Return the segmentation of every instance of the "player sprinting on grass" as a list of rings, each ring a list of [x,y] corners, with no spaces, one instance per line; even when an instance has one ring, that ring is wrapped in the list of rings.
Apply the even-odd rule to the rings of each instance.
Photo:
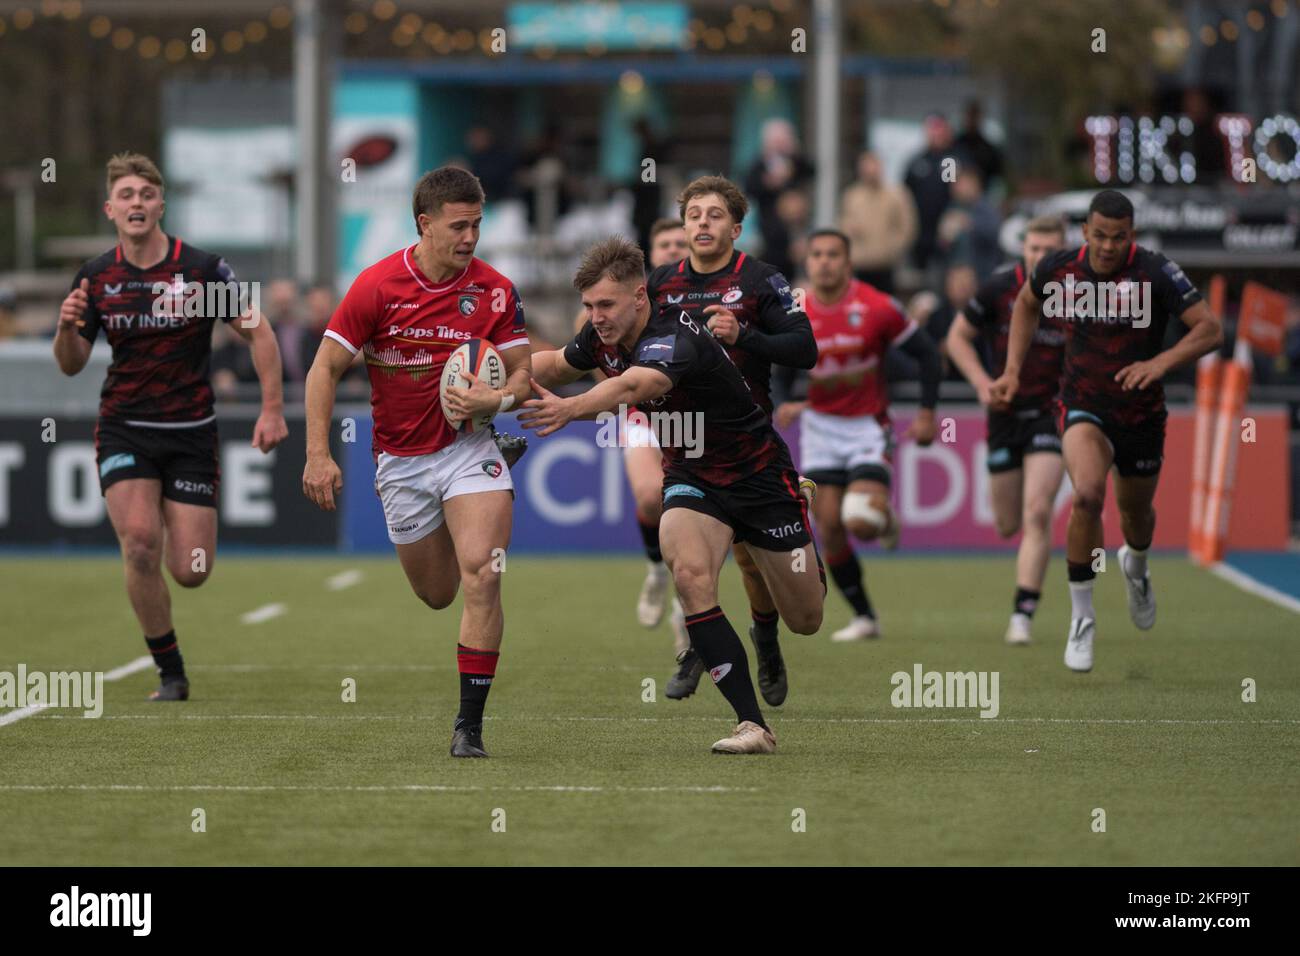
[[[628,417],[626,446],[623,450],[625,471],[634,499],[637,519],[648,564],[647,573],[638,597],[636,612],[639,623],[646,628],[655,628],[662,619],[669,597],[669,576],[659,544],[658,529],[662,506],[662,457],[655,434],[641,413],[633,411]],[[682,221],[663,217],[651,226],[649,258],[652,268],[680,261],[688,250]],[[671,600],[670,624],[674,637],[674,652],[680,658],[690,647],[683,612],[679,601],[674,596]],[[666,696],[677,699],[691,695],[698,683],[699,673],[696,669],[693,681],[683,682],[681,670],[674,674],[665,687]],[[575,334],[587,323],[587,314],[584,308],[575,318]],[[605,375],[597,368],[590,373],[600,381]]]
[[[222,257],[191,247],[160,228],[165,208],[163,179],[155,164],[142,154],[116,154],[107,165],[107,197],[103,210],[117,231],[118,245],[80,268],[61,307],[53,348],[61,372],[74,376],[84,368],[101,328],[113,352],[102,392],[95,441],[101,489],[124,561],[127,594],[161,679],[151,701],[184,701],[191,690],[172,619],[170,595],[161,567],[183,588],[200,587],[212,573],[217,541],[218,440],[209,370],[213,327],[218,319],[227,322],[249,346],[261,387],[262,403],[251,444],[266,454],[288,435],[283,413],[280,354],[271,326],[240,296],[233,272]]]
[[[890,504],[893,445],[884,368],[885,355],[890,348],[899,348],[919,362],[922,405],[909,427],[908,436],[924,447],[934,440],[936,429],[934,413],[942,371],[941,355],[927,333],[908,317],[899,301],[852,276],[849,237],[836,229],[819,229],[809,235],[805,267],[813,291],[804,304],[817,342],[818,362],[808,375],[807,400],[781,403],[776,410],[776,423],[785,428],[801,417],[801,470],[819,489],[812,509],[831,577],[855,613],[847,625],[831,634],[834,641],[855,641],[879,636],[880,630],[849,535],[864,541],[880,539],[889,548],[897,545],[899,522]]]
[[[817,359],[816,345],[807,317],[795,301],[789,281],[774,268],[734,248],[749,206],[739,187],[722,176],[704,176],[689,183],[678,198],[690,254],[681,261],[654,269],[646,285],[652,301],[664,310],[684,310],[723,343],[762,410],[771,415],[770,378],[773,363],[800,369],[811,368]],[[788,678],[778,639],[778,608],[748,545],[739,539],[732,550],[743,577],[751,611],[750,636],[756,650],[759,689],[768,705],[779,706],[788,694]],[[678,672],[670,683],[685,695],[693,690],[703,669],[701,661],[689,649],[679,654]]]
[[[1023,285],[1045,255],[1058,251],[1065,244],[1064,223],[1059,217],[1044,216],[1031,220],[1026,227],[1020,260],[996,271],[981,287],[962,312],[956,315],[947,335],[947,353],[975,390],[987,413],[987,462],[993,513],[998,534],[1007,539],[1024,529],[1017,555],[1013,610],[1004,639],[1010,644],[1026,645],[1031,641],[1031,622],[1039,601],[1051,550],[1051,524],[1055,499],[1064,474],[1060,439],[1053,407],[1059,385],[1066,332],[1062,319],[1041,316],[1023,367],[1022,380],[1011,406],[993,400],[990,388],[1005,368],[1013,306]],[[981,342],[989,363],[987,371],[976,345]]]
[[[534,357],[536,399],[524,403],[519,422],[544,437],[572,421],[631,406],[678,422],[673,432],[684,436],[686,415],[701,423],[702,442],[690,449],[659,432],[665,467],[660,542],[683,607],[692,647],[735,712],[737,724],[731,735],[713,744],[718,753],[772,753],[776,739],[764,720],[751,681],[745,649],[718,603],[718,576],[734,539],[746,542],[783,618],[796,633],[814,634],[821,625],[825,578],[808,529],[807,506],[786,448],[721,343],[686,310],[656,307],[647,295],[643,254],[633,243],[617,237],[596,244],[585,254],[573,280],[591,320],[563,351],[538,352]],[[582,395],[562,400],[545,387],[573,381],[599,365],[609,377]]]
[[[1130,617],[1141,631],[1153,627],[1157,608],[1146,561],[1157,518],[1152,506],[1163,457],[1166,411],[1161,379],[1170,371],[1195,360],[1222,344],[1222,325],[1180,268],[1161,254],[1139,246],[1134,242],[1133,205],[1122,193],[1106,189],[1093,197],[1083,229],[1085,245],[1043,257],[1015,301],[1005,370],[989,390],[992,400],[1010,405],[1016,397],[1042,311],[1065,320],[1068,331],[1063,374],[1057,408],[1065,465],[1074,489],[1066,547],[1072,616],[1064,658],[1068,668],[1085,673],[1091,669],[1096,628],[1093,605],[1094,553],[1104,547],[1102,518],[1108,472],[1115,466],[1115,489],[1124,542],[1117,555],[1127,589]],[[1179,318],[1188,330],[1174,346],[1161,350],[1170,317]]]
[[[453,757],[487,757],[481,736],[484,707],[497,667],[504,623],[500,595],[501,560],[510,540],[514,483],[489,429],[459,431],[460,421],[487,411],[504,411],[529,394],[530,354],[522,307],[514,285],[475,255],[485,198],[477,178],[463,169],[446,165],[426,174],[415,187],[413,208],[419,240],[361,272],[329,323],[306,383],[307,459],[303,481],[304,493],[321,508],[333,511],[342,485],[341,471],[330,455],[328,438],[337,383],[358,351],[364,351],[372,388],[377,490],[397,555],[414,593],[433,610],[447,608],[463,586],[464,600],[457,650],[461,697],[450,750]],[[440,401],[441,371],[456,347],[473,338],[487,339],[500,352],[508,374],[505,388],[497,390],[472,377],[470,389],[456,389],[450,400],[456,421],[446,419]]]

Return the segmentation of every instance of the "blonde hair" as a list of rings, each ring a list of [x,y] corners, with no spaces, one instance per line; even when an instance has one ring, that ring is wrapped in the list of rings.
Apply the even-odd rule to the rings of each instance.
[[[164,188],[163,179],[156,165],[149,157],[136,153],[125,152],[114,155],[106,165],[107,192],[110,196],[115,182],[127,176],[137,176],[157,186],[160,190]]]

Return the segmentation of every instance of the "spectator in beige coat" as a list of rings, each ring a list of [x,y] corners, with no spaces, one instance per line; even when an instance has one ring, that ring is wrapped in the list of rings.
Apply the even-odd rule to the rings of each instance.
[[[881,161],[873,152],[862,152],[858,162],[858,179],[845,189],[841,199],[840,228],[851,239],[851,261],[856,277],[886,292],[894,292],[894,268],[904,260],[917,236],[917,214],[911,194],[902,186],[884,184]]]

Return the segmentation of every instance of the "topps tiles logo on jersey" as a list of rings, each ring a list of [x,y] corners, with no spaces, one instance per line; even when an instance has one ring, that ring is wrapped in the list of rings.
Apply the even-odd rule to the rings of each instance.
[[[50,926],[63,928],[116,927],[130,928],[134,936],[148,936],[151,931],[151,894],[146,892],[122,893],[83,893],[77,885],[73,885],[68,893],[56,893],[50,899],[51,907]]]
[[[903,671],[894,672],[890,680],[895,689],[891,694],[891,703],[896,708],[981,708],[979,716],[983,718],[996,718],[1000,710],[999,695],[1000,672],[950,672],[924,671],[922,663],[915,663],[911,675]]]

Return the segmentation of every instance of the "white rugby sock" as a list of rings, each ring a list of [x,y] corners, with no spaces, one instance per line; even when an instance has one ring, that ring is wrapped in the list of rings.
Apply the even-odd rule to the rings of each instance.
[[[1147,574],[1147,551],[1135,549],[1130,546],[1125,556],[1124,567],[1125,573],[1131,578],[1140,580]]]
[[[1070,582],[1069,585],[1072,609],[1072,618],[1076,619],[1083,618],[1095,619],[1095,613],[1093,607],[1093,580],[1083,582]]]

